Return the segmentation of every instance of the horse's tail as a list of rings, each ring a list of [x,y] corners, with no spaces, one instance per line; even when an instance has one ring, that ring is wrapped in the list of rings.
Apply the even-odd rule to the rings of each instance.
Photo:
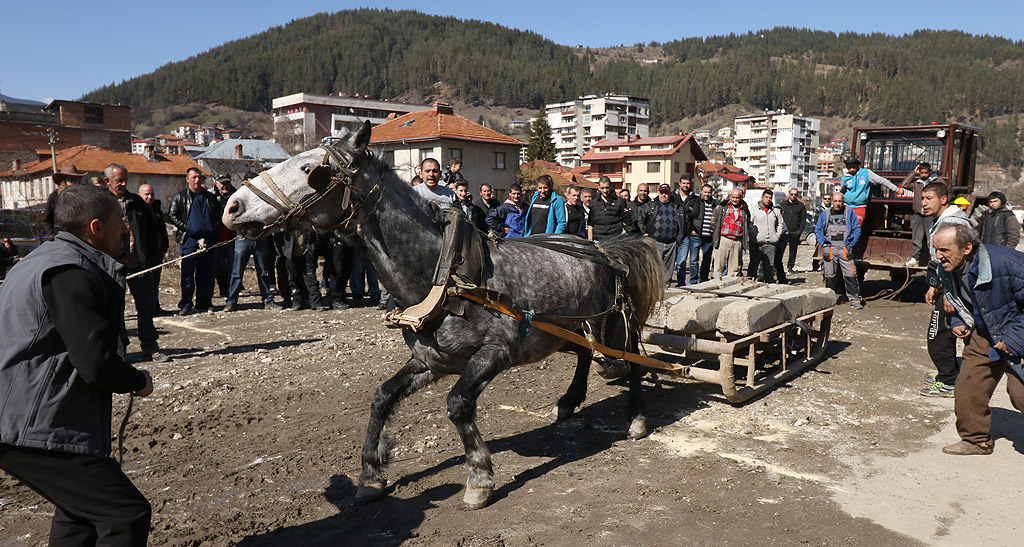
[[[601,240],[598,246],[611,258],[619,261],[629,268],[623,282],[623,291],[630,301],[633,309],[630,319],[630,330],[639,331],[664,297],[665,275],[664,264],[660,253],[652,239],[645,237],[626,235],[609,237]]]

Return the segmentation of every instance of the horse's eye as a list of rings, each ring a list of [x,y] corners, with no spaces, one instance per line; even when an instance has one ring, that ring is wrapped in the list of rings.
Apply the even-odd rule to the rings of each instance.
[[[311,172],[313,168],[312,167],[312,166],[307,165],[302,168],[302,171],[307,174]]]

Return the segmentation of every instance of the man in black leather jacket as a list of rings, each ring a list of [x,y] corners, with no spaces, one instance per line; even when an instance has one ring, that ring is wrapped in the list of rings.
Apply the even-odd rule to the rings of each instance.
[[[181,255],[186,256],[213,245],[220,221],[221,211],[216,199],[202,184],[202,174],[199,168],[189,168],[186,174],[187,188],[174,195],[171,200],[168,219],[177,231],[176,238],[180,246]],[[180,315],[187,315],[195,309],[208,312],[212,306],[212,300],[215,275],[215,260],[212,253],[204,252],[181,261],[181,286],[182,294],[178,306]]]

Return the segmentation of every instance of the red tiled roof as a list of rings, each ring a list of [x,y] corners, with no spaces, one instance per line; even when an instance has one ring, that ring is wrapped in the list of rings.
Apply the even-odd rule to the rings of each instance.
[[[372,129],[371,143],[375,144],[392,142],[437,140],[443,138],[524,146],[525,143],[475,123],[461,116],[451,113],[451,108],[436,107],[432,110],[412,112],[390,120]]]
[[[720,173],[719,176],[728,180],[735,182],[745,182],[749,180],[753,179],[753,177],[749,175],[745,175],[732,173]]]
[[[125,166],[130,173],[160,175],[184,175],[189,168],[198,168],[205,174],[210,174],[208,170],[203,169],[193,160],[186,155],[164,155],[156,154],[157,161],[150,161],[141,155],[123,152],[114,152],[106,149],[83,145],[56,151],[56,162],[59,168],[66,165],[73,165],[82,172],[102,172],[110,163],[119,163]],[[0,172],[0,177],[19,176],[47,172],[52,172],[53,166],[48,154],[44,159],[24,165],[21,170]]]
[[[649,137],[628,140],[624,139],[604,139],[594,144],[592,148],[631,145],[629,146],[645,145],[668,144],[676,144],[690,137],[690,135],[677,135],[673,136]]]

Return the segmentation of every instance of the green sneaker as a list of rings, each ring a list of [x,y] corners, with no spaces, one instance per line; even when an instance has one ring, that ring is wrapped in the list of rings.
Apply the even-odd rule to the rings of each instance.
[[[930,387],[933,384],[938,381],[938,375],[936,374],[928,374],[925,379],[925,383],[926,387]]]
[[[939,397],[954,397],[954,386],[947,385],[940,381],[937,381],[929,386],[924,388],[919,392],[922,396]]]

